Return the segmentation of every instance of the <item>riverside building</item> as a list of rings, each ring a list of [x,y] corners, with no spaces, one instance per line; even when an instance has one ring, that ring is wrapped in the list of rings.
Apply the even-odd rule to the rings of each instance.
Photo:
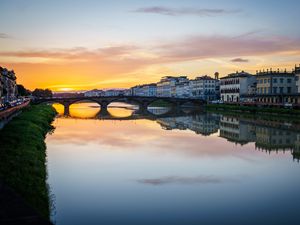
[[[165,76],[167,77],[163,77],[157,84],[157,96],[160,97],[176,97],[176,85],[178,85],[184,83],[189,82],[189,79],[185,76],[174,77],[172,76]]]
[[[242,95],[247,95],[248,93],[249,87],[251,87],[256,81],[256,77],[246,72],[242,71],[243,72],[238,72],[231,74],[227,75],[227,76],[220,79],[220,88],[221,100],[228,103],[236,103],[240,101]]]
[[[219,98],[219,81],[217,76],[216,75],[215,79],[209,76],[205,75],[206,76],[197,77],[193,80],[190,80],[191,97],[194,98],[199,98],[208,101],[215,100]]]
[[[10,71],[5,68],[0,67],[0,104],[4,104],[5,102],[9,102],[17,99],[17,89],[16,76],[13,70]]]

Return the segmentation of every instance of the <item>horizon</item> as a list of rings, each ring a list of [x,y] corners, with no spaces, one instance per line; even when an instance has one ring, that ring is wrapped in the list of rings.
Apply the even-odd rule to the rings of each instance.
[[[24,2],[19,0],[5,1],[0,2],[1,9],[0,20],[0,65],[16,72],[18,83],[31,90],[38,88],[48,88],[56,92],[79,91],[96,89],[127,88],[140,84],[158,82],[162,76],[174,76],[185,75],[192,79],[198,76],[205,75],[213,76],[214,72],[219,72],[221,78],[233,72],[243,70],[253,74],[258,70],[269,69],[293,69],[300,61],[300,30],[296,29],[297,25],[299,2],[292,0],[275,2],[270,6],[269,1],[260,1],[244,2],[232,0],[228,1],[214,0],[209,2],[190,0],[184,2],[167,0],[159,1],[144,2],[133,0],[122,1],[115,4],[105,0],[71,1],[43,1],[31,0]]]

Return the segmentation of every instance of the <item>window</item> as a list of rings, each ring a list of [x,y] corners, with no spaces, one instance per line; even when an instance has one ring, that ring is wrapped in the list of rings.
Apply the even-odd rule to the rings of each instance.
[[[273,87],[273,94],[277,94],[277,87]]]
[[[264,79],[264,83],[267,83],[267,79]]]
[[[262,84],[263,83],[263,79],[260,79],[260,83]]]
[[[291,92],[291,87],[287,87],[287,93],[290,94]]]
[[[274,78],[273,81],[275,83],[277,83],[277,78]]]
[[[278,88],[280,89],[280,94],[283,94],[283,87]]]
[[[291,83],[292,80],[289,78],[288,80],[287,78],[287,83]]]
[[[267,92],[267,88],[265,86],[264,88],[264,94],[268,93]]]
[[[284,79],[282,78],[280,78],[280,83],[283,83],[284,81]]]

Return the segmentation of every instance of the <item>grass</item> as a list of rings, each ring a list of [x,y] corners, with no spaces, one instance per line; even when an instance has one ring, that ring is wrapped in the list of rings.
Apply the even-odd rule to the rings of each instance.
[[[291,121],[300,121],[300,110],[293,109],[277,108],[265,107],[243,106],[232,105],[220,104],[221,105],[213,104],[215,105],[210,104],[205,106],[206,110],[208,111],[221,112],[226,114],[230,113],[231,114],[239,115],[243,112],[243,115],[259,116],[263,118],[264,117],[270,119],[274,118],[272,119],[277,119],[281,118],[284,119],[288,119]]]
[[[0,179],[12,188],[18,193],[45,218],[49,218],[49,205],[48,188],[46,182],[47,175],[46,168],[46,146],[44,140],[47,133],[53,129],[51,124],[56,114],[55,109],[48,105],[35,105],[29,107],[23,111],[20,115],[16,117],[3,128],[0,132],[0,141],[1,145],[0,156]]]

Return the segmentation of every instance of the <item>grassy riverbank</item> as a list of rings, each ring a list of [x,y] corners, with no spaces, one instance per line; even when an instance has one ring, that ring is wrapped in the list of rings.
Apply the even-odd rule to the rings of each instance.
[[[46,105],[33,105],[24,110],[20,115],[16,117],[1,130],[0,131],[0,141],[1,145],[0,154],[0,179],[18,193],[22,197],[45,218],[49,218],[49,205],[48,188],[46,182],[47,175],[46,168],[46,146],[44,140],[47,133],[53,129],[51,125],[56,113],[52,106]]]
[[[219,112],[223,114],[228,114],[241,115],[241,113],[245,116],[258,116],[270,119],[272,118],[276,118],[289,119],[292,121],[300,121],[300,110],[291,109],[279,108],[274,108],[245,106],[230,105],[222,104],[210,104],[205,106],[206,110],[209,111],[215,112]]]

